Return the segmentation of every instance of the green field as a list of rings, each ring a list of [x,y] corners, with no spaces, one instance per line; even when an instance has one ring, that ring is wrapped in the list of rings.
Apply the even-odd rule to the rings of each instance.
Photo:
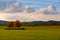
[[[21,26],[27,29],[25,30],[3,30],[7,27],[5,26],[0,26],[0,40],[60,40],[60,26]]]

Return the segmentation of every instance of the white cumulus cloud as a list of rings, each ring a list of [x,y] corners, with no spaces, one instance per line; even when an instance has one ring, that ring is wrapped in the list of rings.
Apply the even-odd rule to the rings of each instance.
[[[49,5],[47,8],[42,8],[39,10],[43,13],[48,14],[56,14],[56,7],[54,6]]]

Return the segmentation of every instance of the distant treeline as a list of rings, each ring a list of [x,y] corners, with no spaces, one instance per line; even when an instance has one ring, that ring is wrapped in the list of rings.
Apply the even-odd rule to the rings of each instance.
[[[8,21],[6,21],[0,20],[0,26],[3,26],[1,25],[6,26]]]
[[[51,21],[38,21],[26,22],[21,22],[21,25],[24,26],[44,26],[47,25],[45,26],[54,25],[60,25],[60,21],[55,21],[49,20]],[[7,22],[9,21],[4,21],[2,22],[1,20],[0,25],[7,25]]]
[[[34,21],[30,22],[22,22],[21,25],[25,26],[29,25],[27,26],[43,26],[47,25],[45,26],[54,25],[60,25],[60,21]]]

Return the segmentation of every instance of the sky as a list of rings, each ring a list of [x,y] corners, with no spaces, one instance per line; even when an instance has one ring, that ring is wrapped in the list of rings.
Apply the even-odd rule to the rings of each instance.
[[[50,5],[56,6],[59,11],[60,7],[59,9],[60,5],[60,0],[21,0],[23,3],[23,5],[29,5],[30,7],[30,5],[37,9],[44,7],[46,7]]]
[[[5,20],[12,21],[10,20],[14,21],[18,19],[18,20],[23,21],[44,21],[53,20],[60,21],[60,0],[0,0],[0,20]]]

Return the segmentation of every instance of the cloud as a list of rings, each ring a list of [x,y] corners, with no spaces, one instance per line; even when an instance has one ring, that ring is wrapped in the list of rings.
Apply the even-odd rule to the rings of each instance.
[[[5,13],[2,13],[5,15],[1,16],[0,15],[1,18],[0,19],[10,20],[14,20],[13,21],[18,19],[22,21],[36,21],[40,20],[44,21],[53,20],[58,20],[59,22],[60,18],[60,15],[52,14],[48,15],[40,12],[41,11],[38,11],[34,13],[29,14],[31,13],[21,13],[11,14],[7,13],[9,14]]]
[[[35,12],[35,9],[31,6],[25,6],[24,9],[25,7],[24,12],[30,13]]]
[[[9,12],[13,13],[18,12],[22,12],[24,8],[21,2],[20,1],[16,1],[16,2],[12,4],[7,8],[6,7],[5,12]]]
[[[11,1],[13,0],[0,0],[0,10],[4,10],[7,6],[9,6],[17,1],[15,0]]]
[[[44,20],[42,21],[52,20],[60,20],[59,17],[60,19],[60,14],[56,13],[56,7],[49,5],[51,6],[49,6],[45,8],[41,8],[41,9],[34,12],[29,13],[29,11],[28,13],[26,9],[25,12],[15,14],[11,15],[8,15],[10,16],[6,19],[8,20],[13,19],[11,20],[19,19],[23,21],[31,21],[36,20],[34,21],[39,20]],[[26,7],[27,10],[29,7]],[[49,15],[48,16],[48,14],[49,14]]]
[[[12,12],[10,13],[17,12],[22,12],[24,8],[24,7],[20,1],[19,0],[15,0],[11,1],[13,0],[9,0],[5,1],[7,0],[3,1],[5,0],[0,0],[0,12],[4,11],[5,12]],[[2,4],[1,5],[1,3],[2,3]]]
[[[31,13],[31,12],[34,12],[36,10],[32,6],[25,6],[21,3],[21,1],[18,0],[16,0],[15,1],[13,0],[13,1],[10,0],[10,1],[5,1],[5,2],[4,1],[1,1],[2,5],[0,5],[0,12],[3,12],[4,11],[6,13],[28,12]],[[3,5],[3,4],[5,4]],[[6,5],[4,6],[4,5]]]
[[[2,20],[16,20],[17,19],[21,20],[21,21],[36,21],[36,20],[43,20],[43,21],[46,21],[46,20],[60,20],[60,14],[59,14],[56,12],[56,7],[54,6],[49,5],[48,7],[45,8],[41,8],[40,10],[35,10],[34,7],[31,6],[24,6],[21,2],[21,1],[17,0],[12,1],[12,0],[9,1],[2,1],[0,0],[0,3],[2,3],[3,5],[0,5],[0,19],[2,19]],[[4,5],[5,5],[5,6]],[[48,15],[49,14],[49,15]]]
[[[41,12],[45,14],[56,14],[56,7],[54,6],[49,5],[47,8],[41,8],[40,11]]]

